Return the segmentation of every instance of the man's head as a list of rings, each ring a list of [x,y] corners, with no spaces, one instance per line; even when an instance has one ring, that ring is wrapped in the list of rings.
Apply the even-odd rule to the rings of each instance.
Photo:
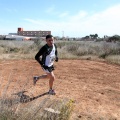
[[[48,46],[52,46],[54,42],[54,39],[52,35],[47,35],[46,37],[46,41],[48,45]]]

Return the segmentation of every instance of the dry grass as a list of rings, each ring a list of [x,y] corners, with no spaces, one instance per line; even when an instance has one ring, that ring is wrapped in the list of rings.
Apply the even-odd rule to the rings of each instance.
[[[72,100],[64,99],[60,101],[61,100],[52,100],[51,101],[50,96],[48,96],[40,102],[41,101],[36,101],[29,103],[28,103],[23,107],[21,105],[25,103],[20,103],[19,99],[11,99],[5,98],[7,99],[1,99],[0,102],[0,120],[39,120],[69,120],[70,117],[73,110],[73,102]]]
[[[109,61],[114,63],[119,64],[119,58],[118,58],[120,54],[120,43],[109,43],[102,41],[103,42],[85,41],[55,41],[57,45],[58,49],[59,58],[64,59],[76,59],[87,58],[83,56],[88,56],[92,58],[94,59],[97,58],[105,59]],[[36,42],[30,41],[1,41],[0,44],[0,52],[1,54],[0,59],[25,59],[29,58],[34,59],[35,54],[37,53],[41,46],[45,44],[45,41],[34,41]],[[114,60],[114,62],[112,57],[110,60],[110,56],[112,56],[115,55]],[[93,58],[93,56],[97,56],[95,57]]]
[[[55,41],[56,45],[57,43],[59,58],[62,59],[83,59],[98,60],[102,60],[102,59],[107,61],[111,63],[120,64],[120,58],[119,60],[120,50],[120,43],[108,43],[104,41],[99,42],[89,41]],[[1,40],[0,43],[0,55],[1,53],[0,59],[5,59],[3,60],[12,59],[34,59],[35,54],[38,52],[41,47],[41,46],[45,44],[45,41],[25,41],[6,41]]]
[[[120,66],[120,55],[111,55],[107,57],[106,56],[106,60],[111,63],[119,64]]]

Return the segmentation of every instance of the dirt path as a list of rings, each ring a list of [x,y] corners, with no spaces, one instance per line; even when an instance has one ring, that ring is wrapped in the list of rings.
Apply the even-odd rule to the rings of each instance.
[[[114,120],[120,120],[120,66],[113,65],[102,62],[93,61],[85,60],[59,60],[59,62],[55,64],[55,70],[54,72],[56,76],[56,80],[54,84],[54,87],[56,91],[56,95],[51,97],[54,99],[61,99],[68,98],[74,100],[75,102],[74,113],[73,111],[72,119],[96,119],[109,120],[107,119]],[[1,97],[7,95],[11,96],[11,94],[24,90],[28,91],[29,96],[36,96],[44,93],[48,91],[48,80],[39,80],[36,85],[37,86],[33,86],[32,81],[32,77],[35,75],[39,75],[44,74],[38,63],[34,60],[14,60],[10,61],[1,61],[0,64],[0,88],[1,94],[0,92]],[[43,98],[41,97],[40,96],[39,101]]]

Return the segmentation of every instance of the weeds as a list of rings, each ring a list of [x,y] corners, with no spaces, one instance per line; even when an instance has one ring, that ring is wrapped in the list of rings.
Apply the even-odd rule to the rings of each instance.
[[[11,107],[5,107],[7,103],[7,106],[8,106],[10,100],[5,103],[4,101],[4,107],[0,108],[0,120],[69,120],[70,117],[73,110],[73,103],[75,103],[71,100],[68,100],[64,99],[61,101],[57,100],[56,102],[56,100],[52,100],[52,102],[47,96],[42,102],[39,103],[41,104],[37,106],[38,103],[35,102],[30,104],[32,104],[30,107],[29,105],[23,108],[20,108],[18,112],[16,114],[15,112],[12,108],[12,105]],[[35,107],[32,106],[34,105]],[[57,111],[59,112],[54,112]],[[18,104],[20,104],[19,102]],[[11,102],[10,103],[11,105]]]
[[[84,58],[84,56],[90,56],[92,60],[92,56],[95,56],[101,59],[105,59],[108,60],[109,56],[111,56],[115,55],[114,62],[113,61],[113,59],[109,59],[109,63],[110,62],[116,63],[119,64],[119,59],[116,57],[120,55],[120,43],[110,43],[103,41],[99,42],[89,41],[55,41],[56,45],[57,45],[58,49],[59,58],[64,59],[77,59]],[[46,42],[39,39],[38,40],[32,41],[2,41],[1,39],[0,48],[0,53],[2,54],[0,57],[0,59],[21,59],[19,58],[25,59],[29,58],[34,59],[35,54],[36,54],[41,47],[45,44],[45,43]]]
[[[68,104],[66,104],[63,106],[62,106],[59,117],[59,120],[69,120],[70,117],[73,110],[73,105],[74,101],[72,100],[70,100],[66,103]]]

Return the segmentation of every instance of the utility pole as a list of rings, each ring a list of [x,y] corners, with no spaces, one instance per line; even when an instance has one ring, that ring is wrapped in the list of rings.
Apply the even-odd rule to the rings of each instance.
[[[64,39],[64,31],[62,31],[62,36]]]

